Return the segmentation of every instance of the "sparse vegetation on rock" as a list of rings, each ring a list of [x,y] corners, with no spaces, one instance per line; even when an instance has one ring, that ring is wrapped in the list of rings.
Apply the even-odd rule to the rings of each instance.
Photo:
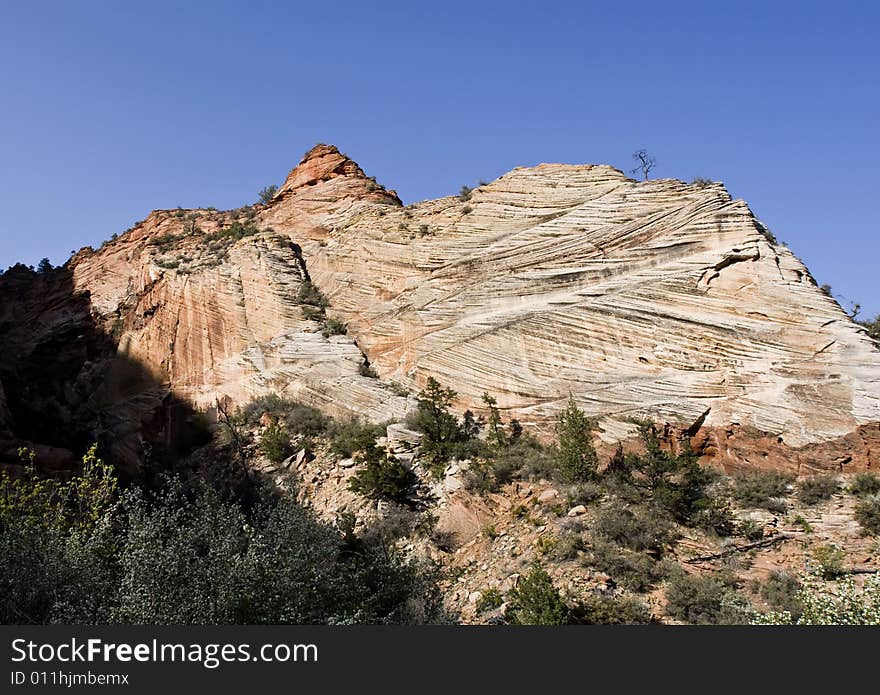
[[[259,191],[258,196],[259,203],[265,205],[270,203],[274,197],[277,192],[278,188],[276,184],[272,184],[267,186]]]

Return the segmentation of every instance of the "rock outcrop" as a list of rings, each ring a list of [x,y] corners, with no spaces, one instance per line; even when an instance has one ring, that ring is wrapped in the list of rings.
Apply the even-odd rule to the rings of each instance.
[[[799,450],[848,437],[860,454],[835,451],[835,465],[879,466],[874,423],[880,421],[880,350],[817,285],[805,267],[787,248],[776,243],[742,200],[733,200],[721,184],[691,185],[669,179],[637,182],[608,166],[547,164],[517,169],[465,195],[403,206],[395,193],[384,188],[335,148],[321,144],[307,153],[269,204],[225,212],[207,209],[158,211],[98,251],[83,250],[69,264],[71,297],[87,297],[88,316],[118,347],[118,355],[145,368],[151,383],[203,410],[221,398],[241,402],[260,392],[277,391],[332,411],[381,421],[400,417],[411,405],[400,388],[417,389],[430,375],[459,392],[459,406],[477,407],[483,391],[493,394],[507,414],[544,431],[570,394],[600,422],[606,441],[626,437],[631,417],[649,418],[702,432],[706,450],[718,459],[742,462],[725,431]],[[348,335],[328,335],[321,312],[301,290],[316,287],[330,300],[324,314],[347,324]],[[45,322],[48,334],[65,326],[58,316]],[[0,430],[7,420],[0,397]]]

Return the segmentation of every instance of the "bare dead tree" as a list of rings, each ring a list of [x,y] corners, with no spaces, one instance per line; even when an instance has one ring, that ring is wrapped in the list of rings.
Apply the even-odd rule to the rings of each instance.
[[[218,422],[224,429],[236,453],[243,457],[245,443],[243,434],[240,426],[235,417],[230,411],[230,404],[226,397],[223,399],[215,399],[218,416]]]
[[[648,180],[650,171],[656,166],[656,159],[648,153],[646,149],[643,148],[633,153],[632,158],[639,164],[630,172],[634,174],[641,172],[643,175],[644,180]]]

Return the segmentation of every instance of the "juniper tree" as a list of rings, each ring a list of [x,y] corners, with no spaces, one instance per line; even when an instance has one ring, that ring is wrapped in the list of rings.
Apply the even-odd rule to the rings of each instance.
[[[593,423],[577,405],[572,395],[570,395],[567,406],[558,417],[556,425],[556,431],[559,442],[559,448],[557,456],[557,466],[562,477],[569,482],[579,482],[589,480],[595,477],[598,465],[598,457],[592,442],[592,435]]]

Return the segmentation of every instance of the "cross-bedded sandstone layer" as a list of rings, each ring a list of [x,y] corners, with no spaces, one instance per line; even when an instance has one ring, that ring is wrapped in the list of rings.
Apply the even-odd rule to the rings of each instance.
[[[785,247],[777,244],[742,200],[733,200],[721,184],[691,185],[669,179],[636,182],[609,166],[547,164],[515,170],[473,192],[407,206],[334,147],[321,145],[308,152],[269,204],[225,212],[206,209],[158,211],[98,251],[83,251],[70,262],[73,296],[87,297],[91,319],[117,342],[119,353],[147,370],[154,383],[203,409],[224,398],[238,403],[265,391],[277,391],[332,411],[380,420],[401,417],[411,405],[399,387],[418,388],[430,375],[459,392],[460,407],[478,407],[482,392],[493,394],[508,414],[545,431],[569,395],[600,422],[606,442],[627,437],[631,418],[648,418],[700,432],[703,450],[722,461],[762,464],[761,457],[744,455],[741,441],[775,443],[772,465],[800,465],[797,452],[812,452],[825,441],[834,444],[827,466],[880,466],[880,350],[834,301],[821,292],[803,264]],[[348,335],[323,335],[321,318],[302,298],[303,283],[317,287],[330,301],[325,315],[348,324]],[[0,407],[0,429],[11,419]]]

